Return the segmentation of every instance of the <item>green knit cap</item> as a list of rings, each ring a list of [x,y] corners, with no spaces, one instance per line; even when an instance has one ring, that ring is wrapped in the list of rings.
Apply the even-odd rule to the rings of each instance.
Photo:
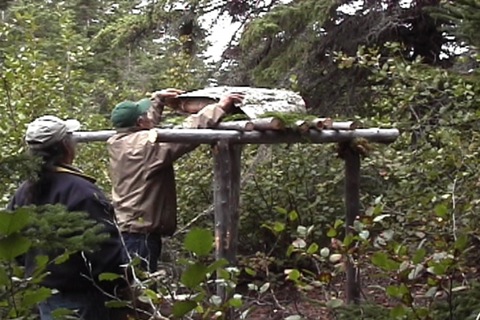
[[[124,101],[116,105],[111,114],[111,120],[115,128],[122,128],[131,127],[135,126],[137,121],[138,117],[144,114],[148,111],[152,104],[151,100],[147,98],[135,102],[133,101]]]

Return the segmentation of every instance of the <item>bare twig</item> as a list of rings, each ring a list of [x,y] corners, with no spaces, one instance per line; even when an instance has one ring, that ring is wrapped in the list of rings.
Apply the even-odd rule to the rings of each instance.
[[[273,299],[275,303],[276,307],[282,310],[286,310],[286,308],[282,306],[276,297],[274,292],[272,288],[270,288],[270,291]]]

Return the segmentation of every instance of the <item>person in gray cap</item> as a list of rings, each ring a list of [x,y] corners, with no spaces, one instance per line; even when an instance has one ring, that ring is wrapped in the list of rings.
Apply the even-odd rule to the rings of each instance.
[[[124,271],[122,267],[126,254],[114,218],[113,208],[103,193],[95,184],[95,179],[84,174],[72,165],[75,155],[75,145],[71,133],[81,127],[77,120],[62,120],[54,116],[43,116],[30,123],[27,128],[25,138],[30,154],[41,161],[35,177],[24,182],[16,192],[8,207],[11,211],[23,206],[55,204],[63,205],[69,212],[86,212],[89,218],[101,225],[108,238],[100,243],[96,251],[78,252],[71,255],[66,262],[60,264],[50,263],[47,267],[48,275],[42,280],[41,285],[55,290],[52,295],[38,306],[41,320],[53,319],[52,312],[59,307],[74,310],[81,319],[89,320],[104,319],[119,319],[117,314],[115,318],[106,307],[107,294],[115,294],[119,288],[125,289],[125,282],[99,281],[99,275],[103,273],[113,273],[122,274]],[[41,253],[32,250],[25,255],[26,276],[31,276],[36,269],[36,257]],[[52,258],[58,256],[59,252],[41,252]]]

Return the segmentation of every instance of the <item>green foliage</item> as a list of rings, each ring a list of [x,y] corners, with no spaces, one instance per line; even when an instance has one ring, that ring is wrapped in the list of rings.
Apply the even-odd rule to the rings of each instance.
[[[52,294],[51,289],[44,288],[38,285],[46,274],[45,269],[48,264],[53,263],[61,264],[72,254],[81,250],[86,251],[94,249],[97,244],[108,236],[101,234],[102,227],[87,219],[84,213],[67,212],[62,206],[55,206],[49,205],[41,207],[23,207],[12,212],[0,211],[0,270],[0,307],[1,305],[0,318],[7,319],[22,317],[29,320],[32,315],[32,309],[40,302],[45,300]],[[28,277],[24,277],[24,267],[18,264],[19,259],[29,250],[36,250],[49,253],[51,257],[44,255],[37,256],[35,271]]]
[[[212,234],[208,230],[200,229],[192,229],[185,238],[184,245],[185,249],[190,251],[201,257],[209,255],[213,248],[213,242],[214,240]]]
[[[346,236],[343,219],[343,164],[333,147],[301,144],[266,147],[246,146],[243,153],[240,229],[239,236],[240,268],[227,268],[225,261],[212,262],[209,257],[213,246],[211,209],[212,197],[212,163],[209,146],[202,146],[176,163],[179,197],[180,227],[203,226],[188,233],[177,255],[178,276],[152,275],[142,280],[139,300],[161,305],[171,293],[186,294],[185,299],[173,302],[173,316],[180,317],[195,314],[208,319],[233,310],[237,316],[249,309],[248,298],[235,293],[240,275],[248,279],[249,294],[257,299],[275,289],[279,282],[294,283],[305,296],[313,290],[330,293],[336,281],[343,281],[344,264],[350,258],[369,274],[375,274],[381,297],[387,297],[386,306],[363,305],[358,308],[345,308],[339,296],[329,296],[320,303],[340,319],[435,318],[473,319],[478,312],[477,289],[464,286],[478,270],[478,259],[473,248],[478,245],[478,172],[480,84],[477,69],[467,74],[425,65],[412,47],[385,42],[393,36],[374,19],[386,14],[374,10],[347,18],[336,13],[337,2],[308,0],[277,6],[250,22],[241,40],[242,59],[235,70],[227,69],[228,78],[244,84],[293,86],[301,92],[306,92],[312,107],[322,104],[330,117],[339,110],[357,113],[367,126],[396,126],[403,133],[391,146],[376,146],[362,162],[361,193],[362,212]],[[202,50],[202,35],[179,36],[177,23],[186,17],[186,12],[171,10],[169,1],[159,1],[138,9],[135,2],[119,1],[114,9],[110,1],[67,2],[11,1],[0,26],[0,110],[3,120],[0,124],[2,152],[0,158],[2,205],[34,165],[24,155],[23,135],[26,124],[35,117],[46,113],[78,118],[88,130],[109,128],[108,114],[115,103],[126,98],[137,99],[146,93],[163,87],[196,88],[205,86],[211,68],[188,50],[193,39],[197,50]],[[40,267],[33,279],[21,281],[23,270],[14,264],[15,258],[30,248],[61,251],[60,262],[77,250],[94,247],[98,230],[82,224],[84,215],[68,215],[58,207],[24,208],[14,213],[0,212],[0,318],[28,316],[30,307],[50,294],[37,284],[49,259],[39,258]],[[444,4],[455,29],[451,32],[473,45],[477,44],[477,0],[461,0]],[[109,190],[107,167],[108,157],[102,144],[79,145],[77,165],[98,179],[105,190]],[[230,297],[225,302],[213,292],[213,275],[217,275]],[[372,36],[380,46],[356,48],[359,43],[371,43]],[[146,288],[151,282],[159,282],[158,293]],[[208,10],[211,1],[201,1],[200,10]],[[243,68],[248,77],[240,77],[233,72]],[[289,125],[298,118],[293,116],[282,119]],[[393,20],[376,19],[388,26],[398,20]],[[105,274],[101,278],[114,280],[116,275]],[[84,229],[89,230],[81,237],[75,235]],[[404,29],[395,29],[395,35],[403,34]],[[337,105],[349,105],[350,109],[340,109]]]
[[[270,87],[276,83],[280,83],[303,63],[307,57],[309,45],[318,35],[318,27],[328,19],[328,12],[337,4],[333,1],[296,1],[289,5],[278,5],[267,14],[252,21],[242,36],[240,45],[246,56],[247,64],[254,64],[254,61],[262,61],[257,65],[251,66],[255,85]],[[250,57],[252,62],[247,61]]]
[[[445,1],[443,5],[435,10],[431,9],[435,17],[444,19],[450,22],[446,29],[450,32],[469,43],[478,47],[480,44],[480,38],[478,35],[478,31],[480,27],[480,16],[478,13],[480,9],[480,1],[476,0],[459,0],[455,1]]]

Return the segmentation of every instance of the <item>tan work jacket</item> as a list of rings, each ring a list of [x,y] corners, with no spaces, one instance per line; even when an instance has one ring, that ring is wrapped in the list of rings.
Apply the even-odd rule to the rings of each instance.
[[[107,143],[110,160],[110,174],[112,182],[112,199],[118,221],[122,232],[139,233],[156,233],[162,235],[172,235],[176,228],[177,214],[176,190],[173,163],[184,154],[194,149],[199,144],[191,144],[156,142],[151,130],[130,131],[120,132],[108,139]],[[213,104],[206,107],[196,114],[189,116],[183,123],[184,128],[203,128],[215,126],[225,113],[218,105]],[[152,107],[148,114],[155,124],[159,123],[161,115],[156,107]]]

